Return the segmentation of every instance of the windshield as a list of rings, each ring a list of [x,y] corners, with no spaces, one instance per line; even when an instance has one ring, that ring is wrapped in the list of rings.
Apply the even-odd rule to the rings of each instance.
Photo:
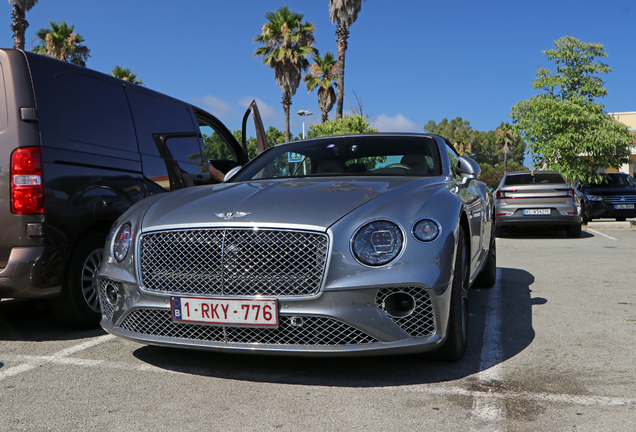
[[[330,137],[309,140],[302,140],[273,147],[258,157],[243,170],[233,181],[244,181],[262,179],[328,176],[440,176],[442,171],[436,142],[432,137],[385,136],[354,135],[350,136]]]
[[[526,185],[545,184],[566,184],[566,182],[562,176],[558,173],[547,173],[527,172],[529,173],[514,174],[510,174],[506,176],[504,184],[506,186]]]
[[[598,187],[636,187],[636,182],[630,175],[625,174],[623,175],[611,175],[605,176],[601,182],[597,184],[592,184],[587,187]]]

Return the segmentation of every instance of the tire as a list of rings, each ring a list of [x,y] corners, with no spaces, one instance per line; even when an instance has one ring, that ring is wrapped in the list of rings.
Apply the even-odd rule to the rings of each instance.
[[[581,234],[582,230],[581,229],[581,224],[576,224],[578,225],[572,225],[567,227],[566,232],[567,232],[567,236],[571,238],[579,238]]]
[[[616,219],[615,217],[616,221],[623,222],[621,221],[626,221],[626,217],[616,217]]]
[[[101,310],[98,293],[96,276],[102,257],[106,234],[94,233],[85,237],[79,241],[70,259],[62,290],[59,297],[51,301],[51,309],[58,322],[75,328],[90,329],[98,327],[101,316]]]
[[[468,300],[467,296],[468,274],[468,268],[467,249],[466,240],[461,225],[458,230],[458,243],[453,274],[453,279],[451,291],[450,307],[447,330],[447,338],[443,346],[438,349],[436,353],[436,358],[445,361],[459,361],[464,355],[466,350],[468,334]]]
[[[581,218],[582,224],[588,225],[587,224],[592,220],[586,216],[586,212],[585,207],[582,203],[581,206]]]
[[[495,237],[499,237],[499,238],[503,237],[503,228],[500,226],[496,226],[495,229]]]
[[[484,288],[490,288],[495,285],[496,279],[496,242],[494,234],[491,238],[490,246],[486,260],[485,266],[477,277],[475,281],[475,285]]]

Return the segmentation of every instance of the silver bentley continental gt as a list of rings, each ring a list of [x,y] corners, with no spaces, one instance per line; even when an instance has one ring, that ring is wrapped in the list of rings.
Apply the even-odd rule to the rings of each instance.
[[[325,137],[296,141],[269,148],[244,166],[230,170],[221,184],[189,188],[145,199],[123,214],[110,231],[98,277],[103,329],[115,335],[145,344],[235,352],[326,356],[412,353],[436,350],[436,358],[452,361],[461,359],[467,347],[468,289],[475,283],[486,288],[495,284],[496,273],[493,198],[485,184],[476,181],[481,169],[471,158],[458,156],[449,141],[434,135],[381,133]]]

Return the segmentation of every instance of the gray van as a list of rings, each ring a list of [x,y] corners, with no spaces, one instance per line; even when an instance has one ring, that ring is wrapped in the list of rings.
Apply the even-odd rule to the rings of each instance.
[[[61,322],[78,327],[97,327],[101,318],[95,278],[106,237],[113,222],[133,204],[150,195],[211,182],[207,159],[224,171],[248,161],[245,143],[241,146],[226,127],[215,117],[189,104],[148,89],[105,74],[40,55],[11,49],[0,49],[0,298],[50,298],[53,313]],[[254,116],[257,134],[262,150],[264,135],[257,108],[253,103],[243,121],[244,127],[250,111]],[[212,153],[206,155],[203,139],[213,140]]]

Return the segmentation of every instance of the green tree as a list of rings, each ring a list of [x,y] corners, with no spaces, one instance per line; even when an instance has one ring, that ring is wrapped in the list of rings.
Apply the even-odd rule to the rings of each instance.
[[[137,74],[131,72],[131,68],[124,68],[118,65],[116,65],[110,72],[111,75],[117,78],[136,84],[140,85],[144,85],[144,82],[140,79],[137,78]]]
[[[26,12],[30,10],[39,0],[9,0],[9,4],[13,4],[11,18],[12,16],[12,23],[10,27],[14,34],[14,49],[24,50],[25,46],[25,32],[29,25],[28,21],[26,19]]]
[[[303,80],[309,93],[319,86],[318,97],[319,107],[322,113],[322,123],[328,121],[328,114],[333,107],[336,101],[336,94],[333,86],[334,82],[337,77],[337,72],[338,66],[331,52],[327,52],[323,57],[316,55],[313,56],[314,63],[309,68],[310,72],[304,76]]]
[[[67,25],[63,19],[58,23],[49,20],[50,28],[41,28],[36,33],[37,44],[32,50],[33,52],[55,58],[82,66],[86,66],[86,62],[90,55],[90,50],[80,43],[85,41],[83,37],[77,33],[73,33],[74,25]]]
[[[513,129],[507,122],[505,123],[501,122],[503,123],[496,129],[495,133],[498,137],[498,140],[503,150],[504,161],[503,163],[504,173],[508,172],[508,164],[509,154],[511,153],[514,142],[515,137],[515,133]]]
[[[311,125],[307,134],[307,138],[336,135],[362,133],[377,133],[378,129],[371,128],[368,120],[362,116],[350,116],[346,115],[341,119],[337,119],[318,124]]]
[[[481,172],[479,177],[479,181],[486,183],[489,188],[496,189],[501,181],[504,175],[505,171],[503,164],[501,163],[494,165],[495,166],[485,163],[480,164]],[[528,168],[521,164],[511,160],[508,164],[508,168],[512,171],[528,171]]]
[[[496,130],[488,131],[475,131],[474,137],[471,146],[471,157],[480,164],[488,164],[494,166],[498,164],[503,164],[504,160],[503,148],[500,141],[500,136],[497,135]],[[515,162],[523,166],[526,153],[526,143],[518,134],[514,134],[512,142],[509,147],[508,162]],[[505,127],[505,123],[501,122],[499,128]]]
[[[556,64],[556,75],[541,67],[531,85],[541,93],[528,100],[521,101],[512,108],[511,115],[515,129],[527,142],[532,153],[534,166],[544,163],[548,167],[559,171],[568,178],[576,178],[591,182],[598,182],[602,177],[598,168],[618,168],[629,161],[630,153],[629,148],[634,138],[627,128],[606,113],[602,104],[596,103],[596,99],[607,95],[603,80],[597,75],[611,72],[610,68],[596,58],[607,57],[603,45],[596,43],[586,43],[572,37],[566,36],[554,42],[557,48],[543,51],[544,55]]]
[[[349,30],[351,26],[357,19],[358,14],[361,9],[362,0],[329,0],[330,20],[336,24],[336,29],[338,56],[338,73],[336,115],[336,120],[342,119],[343,115],[344,91],[344,79],[345,55],[348,45]]]
[[[461,155],[467,156],[471,154],[471,150],[472,142],[477,131],[474,131],[469,122],[464,120],[460,116],[450,121],[445,117],[438,125],[431,119],[424,127],[424,131],[427,133],[435,134],[446,138],[452,142],[457,152]]]
[[[313,23],[301,22],[305,14],[292,12],[284,5],[275,12],[269,12],[264,15],[268,22],[264,24],[261,34],[255,37],[254,42],[265,45],[256,49],[254,56],[262,56],[264,64],[274,69],[276,82],[281,89],[283,94],[282,103],[285,114],[285,138],[288,142],[291,138],[290,129],[290,111],[291,101],[300,83],[302,76],[302,72],[306,71],[309,67],[308,57],[319,52],[312,46],[315,42],[314,36],[315,28]]]

